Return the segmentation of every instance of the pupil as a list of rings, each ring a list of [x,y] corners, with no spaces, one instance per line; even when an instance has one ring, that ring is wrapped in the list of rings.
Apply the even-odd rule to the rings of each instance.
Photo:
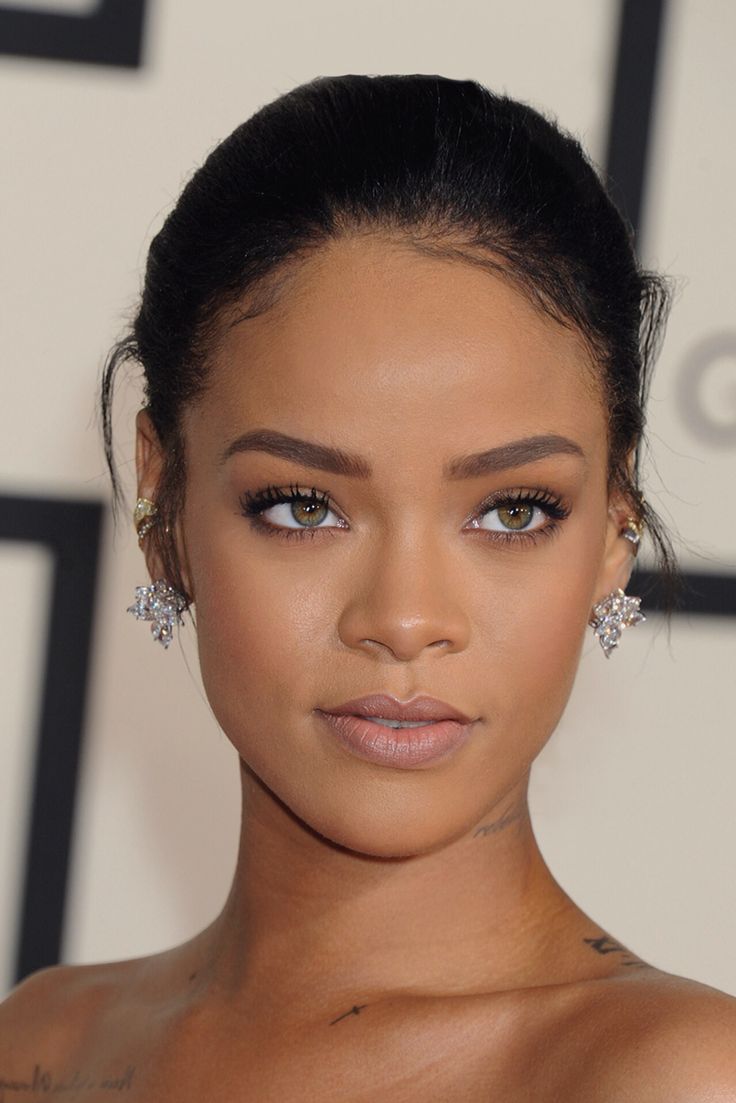
[[[503,525],[508,528],[516,530],[522,529],[528,526],[533,518],[533,506],[526,504],[518,504],[516,505],[499,508],[499,516]]]

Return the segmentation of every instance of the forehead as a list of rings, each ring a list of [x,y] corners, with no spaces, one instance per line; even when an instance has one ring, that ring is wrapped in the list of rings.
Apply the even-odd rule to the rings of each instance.
[[[270,309],[229,326],[211,362],[209,384],[198,411],[212,430],[227,438],[256,425],[344,444],[360,439],[366,453],[376,455],[390,438],[395,454],[403,442],[421,445],[447,439],[448,452],[467,450],[474,441],[486,446],[547,431],[587,439],[587,451],[601,445],[606,431],[596,374],[582,337],[536,308],[509,279],[465,261],[424,255],[405,242],[372,234],[335,239],[289,270]],[[383,442],[371,451],[370,440]]]

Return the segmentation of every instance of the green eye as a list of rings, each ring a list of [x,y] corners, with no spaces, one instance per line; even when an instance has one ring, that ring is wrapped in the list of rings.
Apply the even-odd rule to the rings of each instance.
[[[322,530],[332,535],[336,528],[349,528],[348,524],[331,508],[329,494],[313,488],[309,491],[292,484],[288,489],[269,486],[256,493],[245,492],[240,501],[242,512],[260,532],[285,539],[316,536]],[[518,543],[555,531],[559,522],[567,517],[570,511],[558,498],[549,491],[524,489],[517,492],[508,492],[486,501],[473,520],[472,527],[496,535],[496,539]],[[323,524],[331,514],[335,519],[337,524]],[[260,515],[271,514],[270,519]]]
[[[313,488],[309,492],[291,484],[288,490],[273,486],[269,486],[255,494],[247,492],[242,496],[240,504],[243,514],[251,519],[253,526],[263,533],[289,539],[315,535],[324,529],[332,532],[333,527],[344,527],[345,523],[338,517],[336,526],[323,525],[328,515],[334,515],[328,495]],[[274,519],[260,518],[266,513],[272,514]]]
[[[324,502],[312,500],[296,499],[290,504],[290,511],[294,520],[308,527],[315,527],[319,525],[330,511]]]
[[[497,509],[498,517],[504,527],[513,530],[521,530],[527,528],[532,522],[534,518],[535,507],[528,503],[520,503],[520,504],[505,506]]]
[[[478,527],[490,532],[508,536],[515,534],[522,536],[535,534],[539,531],[548,530],[554,526],[555,519],[559,519],[559,507],[548,503],[541,505],[534,500],[524,499],[507,499],[498,504],[490,506],[482,514]]]

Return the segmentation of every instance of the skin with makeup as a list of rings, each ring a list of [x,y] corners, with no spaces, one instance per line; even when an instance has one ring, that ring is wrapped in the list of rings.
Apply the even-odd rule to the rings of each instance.
[[[208,346],[207,384],[182,410],[179,439],[186,454],[185,488],[168,535],[142,541],[150,578],[172,577],[171,555],[176,554],[177,582],[193,606],[203,681],[215,716],[239,754],[243,807],[239,855],[229,898],[213,923],[187,943],[153,956],[99,965],[54,967],[27,978],[0,1008],[0,1099],[35,1098],[64,1088],[69,1099],[324,1101],[411,1103],[723,1101],[736,1099],[736,1001],[712,988],[653,969],[584,914],[555,881],[535,842],[526,801],[530,767],[559,721],[571,691],[593,604],[629,581],[636,547],[624,535],[633,499],[610,479],[610,407],[599,364],[582,328],[553,318],[502,266],[494,271],[451,253],[433,255],[396,227],[355,225],[282,265],[257,311],[247,293],[232,300]],[[156,502],[165,491],[169,453],[148,403],[137,419],[138,493]]]

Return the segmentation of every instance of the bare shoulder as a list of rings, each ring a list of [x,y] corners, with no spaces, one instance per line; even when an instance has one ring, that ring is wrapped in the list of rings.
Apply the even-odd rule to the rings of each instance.
[[[117,994],[129,984],[134,962],[121,962],[99,965],[58,965],[38,970],[20,982],[0,1005],[0,1060],[4,1068],[8,1059],[42,1052],[50,1055],[68,1051],[70,1039],[77,1038],[114,1002]]]
[[[736,1103],[736,999],[710,986],[648,967],[633,975],[611,979],[595,986],[578,1010],[587,1019],[581,1034],[589,1059],[587,1065],[592,1099],[615,1103],[631,1100],[634,1090],[637,1101],[648,1103]]]
[[[59,965],[36,971],[19,984],[0,1006],[0,1102],[8,1084],[21,1085],[17,1090],[49,1093],[91,1090],[129,1091],[142,1080],[153,1062],[171,1021],[175,1022],[179,1007],[177,996],[196,975],[199,935],[190,941],[163,952],[131,959],[87,965]]]
[[[95,1089],[103,1093],[129,1091],[137,1072],[129,1059],[131,1031],[141,1016],[131,1015],[131,995],[141,990],[146,958],[97,965],[55,966],[34,972],[15,988],[0,1006],[0,1100],[18,1093],[29,1093],[34,1097],[62,1092],[75,1099]]]
[[[82,1038],[99,1042],[105,1032],[119,1037],[121,1023],[141,1020],[150,1014],[162,1015],[162,1010],[175,1003],[177,997],[199,966],[199,945],[207,930],[186,942],[158,953],[117,961],[79,965],[58,965],[39,970],[22,981],[0,1005],[0,1060],[6,1056],[9,1048],[39,1046],[68,1054],[74,1049],[71,1043]]]
[[[701,983],[666,974],[660,974],[661,979],[653,984],[653,1024],[651,1030],[649,1069],[656,1069],[660,1060],[669,1066],[668,1083],[671,1103],[681,1100],[691,1103],[736,1100],[736,998]]]

